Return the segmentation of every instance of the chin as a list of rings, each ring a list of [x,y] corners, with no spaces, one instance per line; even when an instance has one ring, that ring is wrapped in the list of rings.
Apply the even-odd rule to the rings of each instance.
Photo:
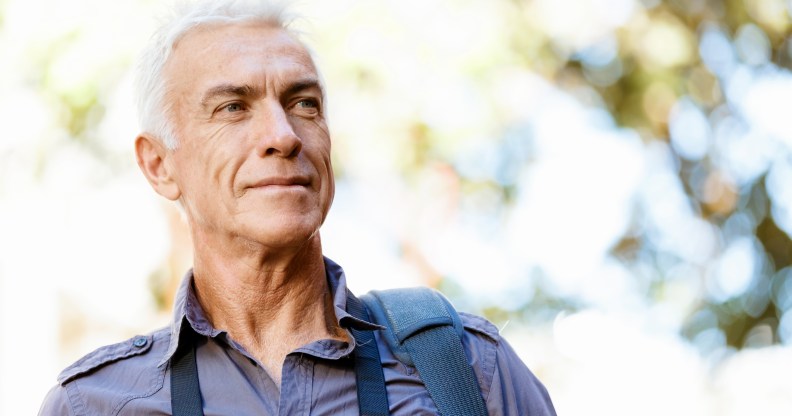
[[[299,247],[304,245],[318,235],[319,228],[321,225],[321,220],[315,221],[303,219],[300,221],[289,220],[283,218],[279,221],[264,221],[249,229],[247,233],[250,239],[262,245],[270,247],[278,248]]]

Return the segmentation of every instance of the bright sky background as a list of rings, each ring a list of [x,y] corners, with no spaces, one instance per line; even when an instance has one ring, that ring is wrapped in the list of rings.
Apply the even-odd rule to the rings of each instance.
[[[716,145],[728,179],[738,184],[770,171],[768,186],[780,227],[792,232],[792,125],[787,121],[792,74],[782,69],[758,71],[740,62],[768,60],[761,33],[744,29],[733,47],[715,27],[704,35],[698,51],[689,49],[671,25],[654,27],[646,34],[647,59],[662,67],[699,53],[709,69],[727,79],[726,97],[750,123],[737,128],[734,120],[709,121],[695,104],[681,99],[672,105],[669,144],[647,143],[634,131],[618,128],[608,112],[554,85],[510,59],[503,44],[505,2],[433,0],[301,1],[302,26],[328,84],[331,128],[340,175],[333,209],[322,231],[326,254],[345,267],[353,291],[427,283],[425,268],[451,278],[474,296],[471,309],[493,303],[518,306],[534,285],[547,284],[551,292],[584,300],[589,307],[575,313],[561,313],[548,323],[525,327],[497,321],[532,370],[545,382],[561,415],[786,415],[792,413],[792,390],[786,376],[792,373],[792,311],[781,320],[789,331],[782,346],[748,349],[722,359],[726,349],[702,355],[700,345],[723,342],[717,332],[700,335],[699,348],[678,336],[680,326],[701,291],[725,298],[746,290],[758,266],[756,242],[748,238],[725,241],[689,208],[670,154],[671,149],[692,161]],[[137,171],[131,154],[136,128],[130,66],[151,31],[157,2],[138,0],[99,1],[7,0],[0,2],[0,119],[6,128],[0,140],[0,370],[0,415],[33,414],[62,368],[98,346],[119,341],[165,324],[168,318],[149,293],[152,273],[182,275],[190,257],[170,242],[182,235],[174,209],[154,194]],[[532,27],[560,40],[595,63],[611,61],[614,29],[639,20],[649,0],[534,0],[529,10]],[[630,272],[608,253],[629,226],[635,204],[643,207],[653,243],[689,261],[680,276],[707,266],[703,280],[681,279],[670,286],[663,302],[649,303]],[[494,196],[485,187],[467,199],[450,167],[439,162],[420,169],[418,182],[399,175],[416,115],[431,127],[443,158],[468,177],[493,178],[515,184],[515,203],[508,211],[492,211]],[[65,127],[54,96],[84,97],[94,90],[106,107],[87,145],[76,142]],[[530,126],[528,135],[516,131],[507,154],[498,153],[492,141],[504,126]],[[771,16],[777,1],[757,1],[759,11]],[[405,247],[421,254],[419,260],[404,262]],[[525,270],[542,270],[550,279],[539,281]],[[464,197],[471,209],[457,208]],[[791,286],[785,292],[792,310]]]

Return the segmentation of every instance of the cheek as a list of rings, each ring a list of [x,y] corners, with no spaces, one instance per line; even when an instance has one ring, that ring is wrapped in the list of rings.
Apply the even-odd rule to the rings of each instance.
[[[331,160],[331,148],[329,139],[323,138],[322,140],[318,140],[311,143],[304,143],[304,152],[307,154],[308,158],[321,179],[321,196],[325,215],[333,199],[334,193],[334,177]]]
[[[334,192],[334,174],[330,158],[328,157],[325,161],[325,185],[328,189],[327,190],[330,194],[331,199]]]
[[[232,191],[233,177],[232,172],[236,165],[228,149],[213,149],[208,146],[203,148],[186,147],[177,151],[184,151],[180,158],[178,168],[180,175],[180,186],[183,190],[184,198],[192,202],[205,204],[208,200],[209,204],[215,204],[220,200],[224,199],[225,194]]]
[[[328,191],[332,194],[334,187],[334,177],[330,153],[330,149],[329,145],[321,149],[317,162],[320,165],[317,168],[322,176],[324,186],[328,188],[326,191]]]
[[[325,204],[324,209],[324,217],[326,217],[334,199],[334,181],[332,169],[330,171],[329,180],[327,185],[328,187],[327,191]]]
[[[331,142],[323,124],[316,123],[312,123],[304,126],[299,126],[297,133],[302,140],[303,144],[303,152],[311,162],[322,177],[330,176],[329,180],[332,182],[331,149]]]

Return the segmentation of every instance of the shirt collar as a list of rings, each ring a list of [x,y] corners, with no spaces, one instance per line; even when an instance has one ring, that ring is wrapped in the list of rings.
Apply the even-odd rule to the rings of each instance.
[[[349,298],[354,296],[347,287],[345,274],[342,268],[330,259],[326,257],[324,259],[326,273],[331,292],[333,295],[334,308],[337,320],[340,326],[345,328],[350,327],[357,329],[366,330],[382,329],[383,327],[374,323],[357,318],[351,315],[347,310],[347,303]]]
[[[179,346],[183,323],[187,324],[198,334],[210,337],[215,337],[225,332],[214,328],[208,320],[195,294],[193,283],[194,276],[191,268],[183,278],[177,292],[174,302],[173,317],[170,327],[171,334],[169,347],[159,365],[163,365],[169,361]],[[354,296],[347,287],[345,273],[339,265],[325,256],[324,261],[327,281],[333,297],[334,309],[337,321],[341,327],[368,330],[381,329],[382,326],[357,318],[348,313],[346,305],[349,298]]]

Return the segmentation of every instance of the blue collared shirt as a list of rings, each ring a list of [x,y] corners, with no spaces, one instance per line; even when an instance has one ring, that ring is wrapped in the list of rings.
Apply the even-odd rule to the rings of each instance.
[[[288,354],[283,364],[280,389],[251,355],[222,330],[214,328],[208,320],[193,291],[192,272],[187,272],[177,294],[172,325],[145,336],[139,336],[118,344],[102,347],[79,360],[59,374],[57,385],[48,394],[40,410],[41,415],[171,415],[169,361],[178,347],[181,324],[185,319],[195,332],[203,336],[196,346],[196,357],[205,415],[359,415],[353,358],[354,338],[349,334],[350,342],[319,340],[299,348]],[[477,379],[490,415],[526,415],[535,416],[556,415],[553,406],[545,388],[528,369],[493,325],[481,317],[460,313],[464,329],[463,343]],[[436,415],[437,411],[415,370],[397,360],[375,330],[383,367],[392,415]],[[333,295],[335,316],[341,328],[378,329],[377,325],[353,317],[346,310],[347,298],[353,295],[347,290],[344,272],[337,264],[326,258],[327,279]]]

